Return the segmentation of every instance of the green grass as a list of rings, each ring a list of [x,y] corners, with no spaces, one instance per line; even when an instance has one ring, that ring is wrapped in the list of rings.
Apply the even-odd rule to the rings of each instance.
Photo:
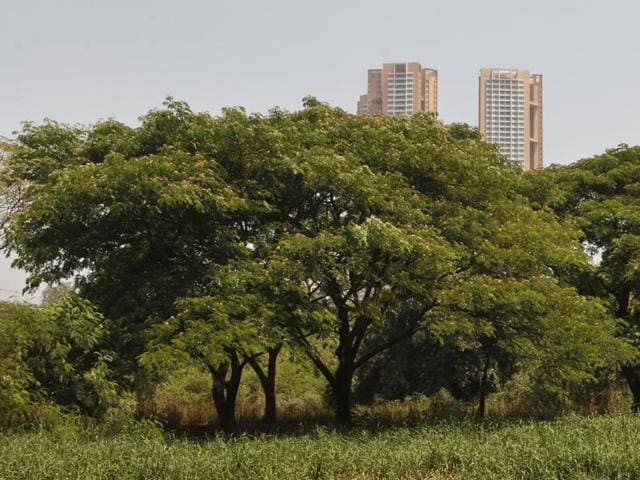
[[[358,430],[345,433],[322,429],[298,435],[276,435],[242,436],[230,439],[215,437],[205,440],[167,438],[154,431],[123,433],[110,436],[72,430],[7,433],[0,435],[0,479],[190,479],[372,479],[376,478],[405,479],[636,479],[640,478],[640,415],[611,415],[597,417],[567,417],[554,421],[446,422],[414,428],[393,428],[375,432]]]

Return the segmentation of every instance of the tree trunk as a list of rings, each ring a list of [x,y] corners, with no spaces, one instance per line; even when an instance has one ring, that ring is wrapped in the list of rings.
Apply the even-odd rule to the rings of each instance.
[[[259,379],[264,393],[265,408],[263,418],[264,424],[272,425],[277,422],[276,382],[277,361],[278,355],[283,345],[278,346],[268,350],[268,356],[267,371],[265,372],[262,366],[255,357],[248,359],[249,364],[255,372]]]
[[[479,392],[479,401],[478,408],[476,414],[477,418],[484,418],[486,414],[486,398],[488,391],[488,380],[489,358],[486,358],[483,369],[482,374],[480,381]]]
[[[276,348],[268,351],[267,382],[266,386],[264,387],[265,391],[265,403],[264,422],[268,424],[275,424],[277,420],[276,388],[277,358],[282,346]]]
[[[640,412],[640,367],[625,365],[621,370],[626,380],[633,397],[633,402],[630,409],[634,412]],[[627,289],[623,289],[616,294],[617,306],[616,316],[621,319],[627,321],[629,320],[629,305],[631,297],[630,291]]]
[[[640,412],[640,367],[626,366],[622,368],[622,372],[626,380],[633,397],[633,402],[631,407],[632,411],[637,413]]]
[[[346,426],[351,425],[352,417],[351,390],[353,377],[354,373],[352,367],[341,365],[337,368],[335,379],[332,385],[331,384],[334,403],[336,418],[339,424]]]
[[[236,415],[235,415],[237,395],[239,388],[242,372],[245,364],[240,362],[236,353],[234,351],[230,356],[230,360],[214,367],[208,366],[212,376],[212,395],[218,418],[220,428],[227,433],[233,433],[237,431]]]

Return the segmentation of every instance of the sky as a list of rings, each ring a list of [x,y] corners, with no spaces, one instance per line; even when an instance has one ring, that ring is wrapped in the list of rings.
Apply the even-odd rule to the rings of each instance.
[[[478,74],[481,67],[520,68],[544,75],[544,164],[569,163],[623,143],[640,144],[640,118],[638,111],[640,59],[638,19],[640,15],[640,2],[629,0],[392,0],[233,0],[126,0],[0,0],[0,135],[10,138],[24,120],[40,121],[46,117],[69,123],[90,124],[110,116],[134,125],[141,114],[160,105],[167,94],[188,102],[194,110],[217,114],[224,106],[244,106],[249,112],[264,112],[275,106],[298,110],[307,94],[353,112],[358,98],[366,89],[366,71],[387,62],[417,61],[439,71],[439,113],[442,121],[477,124]],[[24,274],[9,267],[10,259],[0,259],[0,299],[18,295],[24,284]]]

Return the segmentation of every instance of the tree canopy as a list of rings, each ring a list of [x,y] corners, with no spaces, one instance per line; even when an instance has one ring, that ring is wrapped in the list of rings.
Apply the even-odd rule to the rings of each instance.
[[[595,368],[628,356],[625,342],[611,335],[617,326],[597,301],[585,299],[569,286],[565,273],[589,269],[579,230],[533,200],[532,187],[518,167],[481,140],[477,130],[463,125],[445,125],[427,113],[407,117],[355,116],[308,98],[300,112],[271,111],[268,115],[248,115],[241,109],[226,109],[220,117],[194,112],[184,103],[169,99],[163,109],[149,112],[134,129],[111,119],[86,128],[47,122],[41,125],[26,124],[6,167],[7,179],[24,190],[24,204],[8,218],[6,251],[17,255],[15,265],[28,271],[30,287],[72,278],[81,294],[98,305],[114,325],[109,342],[121,354],[116,368],[131,375],[140,359],[147,367],[175,354],[200,360],[211,370],[218,413],[233,417],[234,392],[245,364],[258,369],[257,358],[286,341],[306,354],[327,381],[339,421],[350,422],[353,383],[360,368],[399,342],[421,331],[438,338],[450,335],[468,338],[487,366],[504,353],[539,366],[556,362],[570,350],[572,361],[557,367],[555,379],[579,378]]]
[[[540,206],[554,211],[568,223],[578,225],[582,233],[581,239],[592,258],[591,266],[573,280],[577,287],[583,292],[599,296],[610,305],[612,313],[624,323],[620,333],[637,347],[640,347],[640,318],[638,314],[640,243],[640,207],[638,200],[640,193],[640,148],[622,145],[603,154],[581,160],[570,166],[547,169],[544,174],[530,179],[529,194]],[[634,396],[635,408],[640,408],[640,371],[635,360],[626,364],[623,371]]]

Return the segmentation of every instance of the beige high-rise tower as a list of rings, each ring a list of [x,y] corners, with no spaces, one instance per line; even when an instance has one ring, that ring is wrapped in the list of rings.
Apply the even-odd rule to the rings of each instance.
[[[395,115],[410,114],[418,112],[437,112],[437,70],[424,68],[417,62],[409,63],[384,63],[381,69],[368,69],[368,77],[367,94],[360,96],[357,108],[358,114],[374,114]]]
[[[542,132],[543,92],[543,75],[535,74],[531,75],[528,70],[502,69],[481,69],[479,83],[479,125],[482,136],[487,142],[499,145],[501,153],[510,159],[519,162],[524,170],[539,169],[543,168],[543,136]]]

